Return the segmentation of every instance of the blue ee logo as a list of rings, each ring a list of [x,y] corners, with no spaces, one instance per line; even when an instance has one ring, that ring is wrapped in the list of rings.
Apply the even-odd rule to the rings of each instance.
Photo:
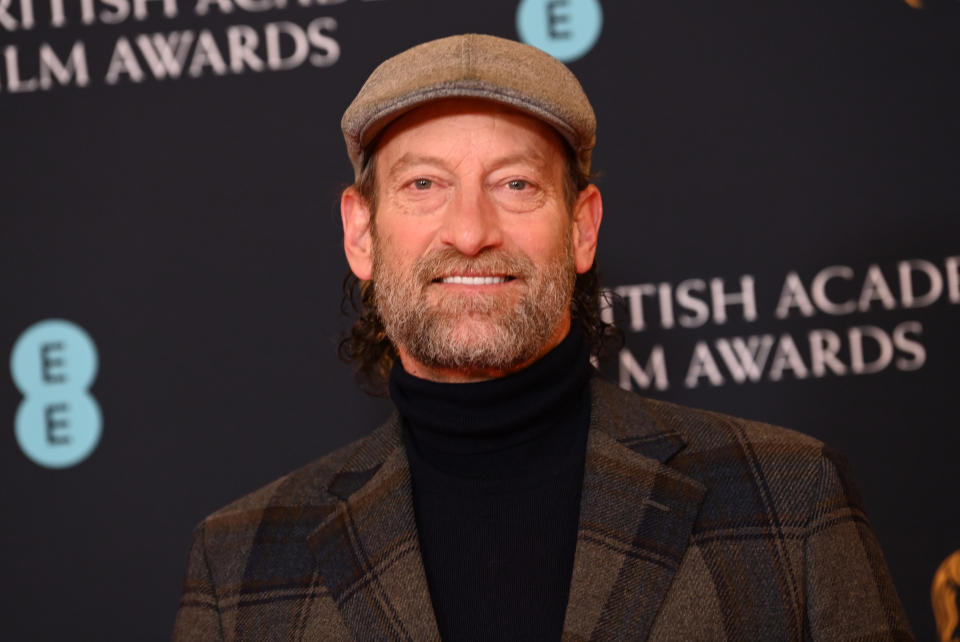
[[[516,19],[518,34],[523,41],[546,52],[565,63],[578,59],[589,52],[596,42],[601,32],[603,16],[601,7],[598,0],[522,0],[518,7]]]
[[[55,319],[38,322],[27,329],[18,339],[11,354],[11,369],[14,382],[24,396],[15,416],[15,433],[18,444],[29,459],[39,465],[49,468],[64,468],[76,465],[88,457],[98,445],[102,429],[102,417],[98,404],[88,391],[97,374],[98,358],[94,343],[83,329],[68,321]]]

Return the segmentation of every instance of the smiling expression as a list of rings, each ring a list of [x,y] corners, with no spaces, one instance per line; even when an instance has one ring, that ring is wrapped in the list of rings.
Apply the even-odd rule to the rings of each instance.
[[[567,153],[558,134],[543,122],[488,101],[453,99],[430,103],[399,118],[383,134],[376,151],[377,209],[373,213],[355,190],[347,189],[342,200],[345,246],[352,270],[361,279],[374,281],[376,302],[388,334],[409,373],[437,380],[470,380],[498,376],[526,366],[560,342],[570,328],[570,300],[576,275],[592,265],[600,216],[599,192],[592,186],[580,193],[571,210],[564,191]]]

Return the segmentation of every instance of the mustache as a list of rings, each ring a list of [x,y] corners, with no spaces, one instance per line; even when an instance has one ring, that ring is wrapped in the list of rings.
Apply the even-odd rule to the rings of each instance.
[[[472,256],[467,256],[452,248],[446,248],[434,251],[418,260],[412,268],[417,282],[426,284],[451,275],[479,274],[517,278],[526,278],[535,272],[535,265],[527,255],[509,253],[501,249],[491,248]]]

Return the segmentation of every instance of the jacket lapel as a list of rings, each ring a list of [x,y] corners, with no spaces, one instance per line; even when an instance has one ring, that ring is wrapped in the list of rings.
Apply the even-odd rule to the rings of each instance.
[[[409,467],[400,435],[399,419],[395,416],[375,433],[333,480],[329,490],[342,499],[337,507],[307,539],[323,573],[322,582],[339,609],[348,630],[359,640],[440,640],[431,603],[419,546],[413,507]]]
[[[657,426],[637,397],[623,392],[606,383],[594,379],[591,430],[588,438],[578,535],[570,593],[564,624],[563,640],[645,640],[684,553],[705,489],[703,485],[663,464],[685,445],[679,433]]]
[[[574,568],[564,626],[563,640],[645,639],[687,547],[689,536],[706,488],[664,464],[686,445],[678,432],[657,425],[643,407],[640,399],[596,378],[592,384],[591,428],[588,438]],[[399,419],[395,416],[373,433],[330,483],[330,492],[341,499],[336,508],[308,538],[308,542],[323,573],[320,579],[355,639],[413,640],[439,640],[416,531],[409,466],[401,439]]]

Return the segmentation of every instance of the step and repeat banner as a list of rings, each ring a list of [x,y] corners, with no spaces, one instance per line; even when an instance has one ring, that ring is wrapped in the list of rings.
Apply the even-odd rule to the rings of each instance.
[[[391,411],[389,401],[364,396],[335,352],[350,319],[340,309],[344,274],[337,196],[352,178],[339,128],[341,113],[377,62],[416,43],[454,33],[484,32],[527,41],[566,61],[582,81],[598,112],[597,181],[606,199],[599,260],[604,283],[623,303],[604,312],[622,327],[626,344],[600,366],[607,377],[642,394],[784,425],[820,438],[847,455],[912,623],[921,640],[936,635],[930,591],[938,566],[960,547],[958,374],[960,355],[960,3],[956,0],[808,0],[782,3],[561,0],[0,0],[0,198],[2,286],[0,341],[9,356],[9,377],[0,387],[0,414],[7,427],[2,443],[3,575],[7,605],[3,638],[22,640],[160,640],[170,635],[192,526],[216,508],[369,431]]]

